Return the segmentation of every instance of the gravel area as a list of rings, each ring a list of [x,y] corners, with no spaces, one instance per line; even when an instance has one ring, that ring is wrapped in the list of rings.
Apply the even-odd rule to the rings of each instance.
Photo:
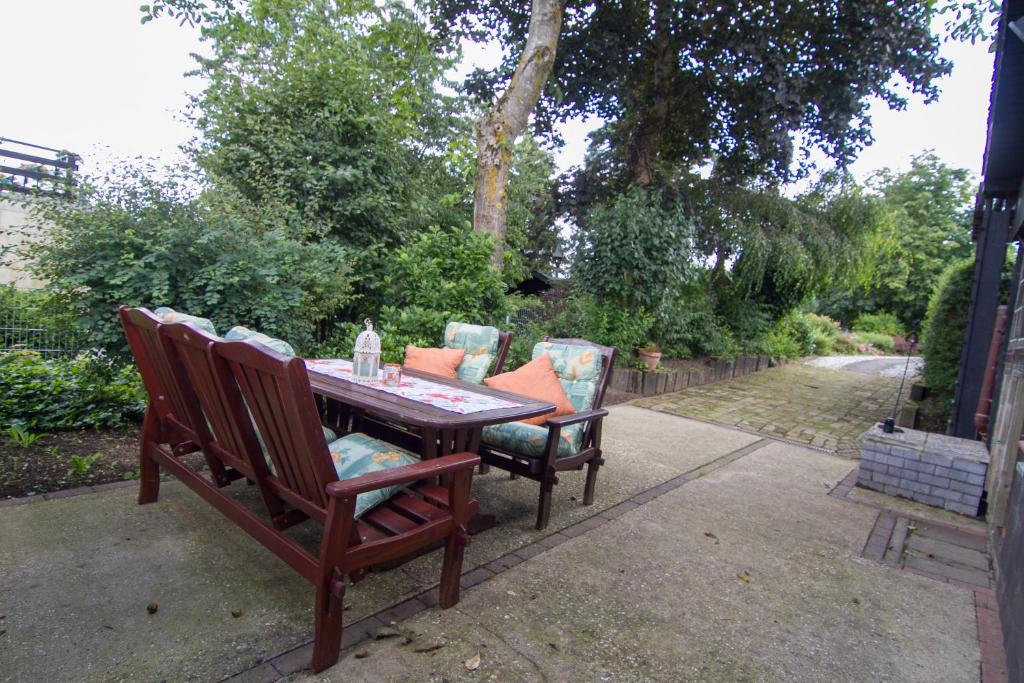
[[[829,369],[846,369],[864,371],[869,367],[869,374],[874,374],[885,377],[898,378],[902,377],[907,362],[905,357],[891,356],[837,355],[832,356],[816,357],[803,361],[804,364],[814,367]],[[922,357],[911,357],[909,367],[908,378],[920,375],[924,363]],[[849,367],[860,364],[860,368]]]

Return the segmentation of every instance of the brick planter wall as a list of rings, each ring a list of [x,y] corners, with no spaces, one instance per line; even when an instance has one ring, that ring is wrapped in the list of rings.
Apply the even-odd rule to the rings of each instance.
[[[647,396],[680,391],[689,387],[703,385],[759,371],[778,363],[767,356],[738,356],[732,363],[722,360],[705,360],[706,369],[696,370],[673,370],[654,372],[629,368],[617,368],[613,371],[610,383],[611,388],[622,391],[641,394]]]
[[[971,516],[977,516],[988,466],[989,454],[984,443],[905,428],[900,432],[886,435],[878,424],[862,436],[862,453],[858,475],[858,484],[863,487],[906,498]]]

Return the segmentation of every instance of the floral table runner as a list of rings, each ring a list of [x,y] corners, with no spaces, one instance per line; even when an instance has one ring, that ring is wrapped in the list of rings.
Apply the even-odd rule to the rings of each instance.
[[[379,382],[370,385],[373,389],[434,406],[450,412],[465,414],[489,410],[518,407],[520,404],[500,398],[403,374],[399,386],[389,386]],[[344,359],[305,359],[306,367],[310,370],[339,379],[352,381],[352,362]]]

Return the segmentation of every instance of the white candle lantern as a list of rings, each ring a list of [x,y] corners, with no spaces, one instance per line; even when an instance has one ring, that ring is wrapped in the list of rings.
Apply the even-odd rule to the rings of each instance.
[[[366,330],[358,335],[354,347],[353,370],[353,381],[364,383],[371,383],[379,381],[380,354],[381,350],[380,338],[373,330],[373,325],[370,319],[365,319]]]

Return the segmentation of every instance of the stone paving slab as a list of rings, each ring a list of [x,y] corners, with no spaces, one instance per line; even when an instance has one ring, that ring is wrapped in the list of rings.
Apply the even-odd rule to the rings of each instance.
[[[312,586],[177,481],[168,481],[155,505],[138,506],[134,487],[0,508],[0,631],[0,681],[153,680],[213,681],[256,666],[250,677],[268,674],[263,660],[305,643],[312,636]],[[620,503],[630,497],[759,440],[754,436],[627,406],[613,408],[605,423],[606,465],[599,474],[595,506],[582,507],[583,472],[565,472],[555,492],[551,525],[544,533],[533,530],[538,484],[524,479],[513,481],[498,470],[474,479],[474,492],[486,510],[498,514],[499,526],[472,539],[463,568],[472,579],[486,579],[494,569],[476,569]],[[373,574],[347,591],[346,623],[352,623],[415,597],[439,580],[440,550],[388,572]],[[258,506],[256,489],[237,482],[231,490],[243,500]],[[316,548],[316,535],[299,527],[289,532],[307,547]],[[159,605],[156,615],[146,613],[150,601]]]
[[[859,457],[859,438],[871,425],[891,414],[900,382],[896,379],[792,363],[726,381],[633,401],[632,405],[729,426],[760,435],[805,445],[853,458]]]
[[[396,639],[368,643],[345,655],[337,666],[318,675],[297,674],[293,681],[663,680],[668,681],[977,681],[981,665],[973,593],[859,558],[878,511],[829,495],[824,482],[834,484],[847,473],[850,463],[789,445],[774,442],[474,587],[451,611],[425,611],[400,626],[415,638],[410,646]],[[431,652],[414,652],[415,644],[443,644]]]

